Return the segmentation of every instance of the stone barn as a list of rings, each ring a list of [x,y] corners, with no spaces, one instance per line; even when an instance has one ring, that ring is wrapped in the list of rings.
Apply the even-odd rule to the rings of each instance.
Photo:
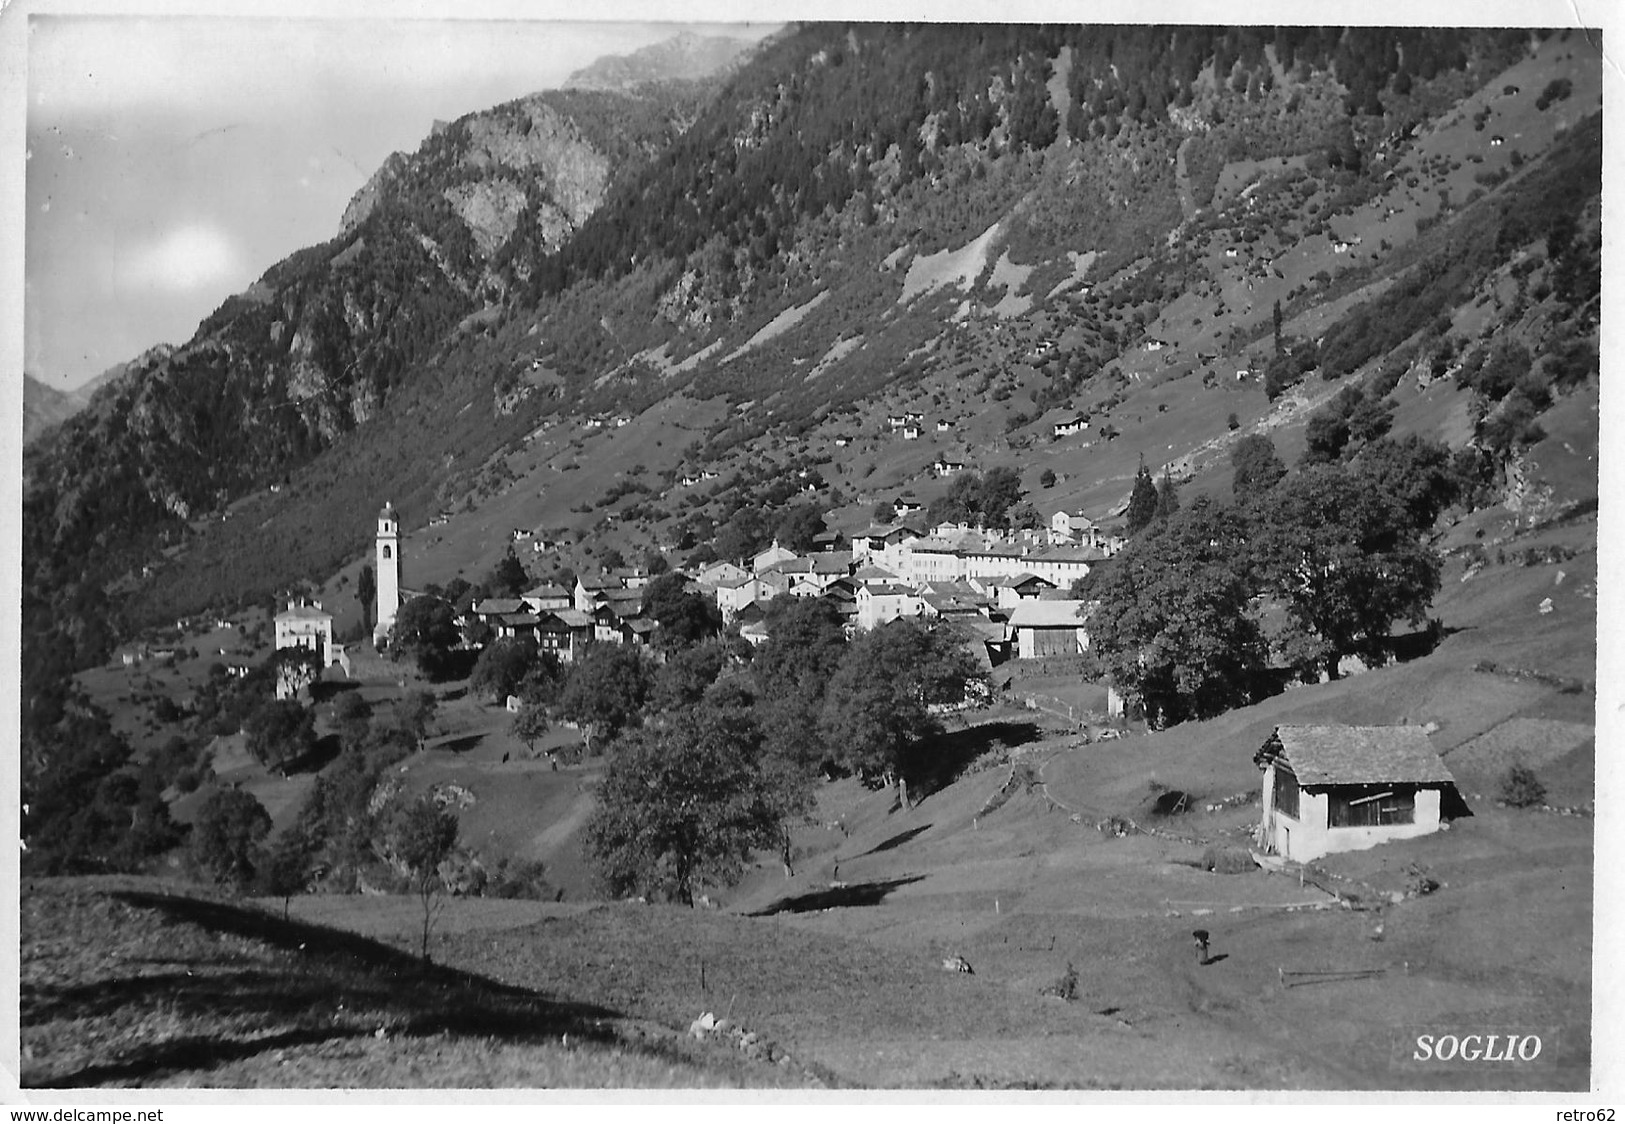
[[[1389,841],[1419,836],[1439,830],[1442,820],[1469,813],[1456,790],[1454,778],[1419,726],[1359,727],[1332,725],[1324,726],[1279,726],[1253,757],[1262,772],[1262,814],[1259,841],[1264,848],[1293,861],[1306,862],[1329,853],[1364,849]]]

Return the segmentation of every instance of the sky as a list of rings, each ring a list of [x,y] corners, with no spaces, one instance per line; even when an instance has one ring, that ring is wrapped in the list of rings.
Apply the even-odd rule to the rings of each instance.
[[[440,18],[258,18],[240,15],[76,15],[47,11],[27,16],[24,370],[50,385],[70,389],[161,342],[183,344],[203,318],[292,251],[334,236],[347,201],[392,151],[415,151],[437,119],[447,120],[561,83],[574,71],[603,55],[625,54],[686,30],[758,39],[778,25]]]

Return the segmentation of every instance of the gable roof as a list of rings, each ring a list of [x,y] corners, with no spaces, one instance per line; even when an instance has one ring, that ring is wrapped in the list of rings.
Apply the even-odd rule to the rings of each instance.
[[[1024,601],[1010,608],[1009,623],[1012,628],[1029,627],[1063,627],[1080,628],[1085,626],[1085,619],[1078,613],[1087,603],[1079,599]]]
[[[310,620],[314,621],[325,620],[332,621],[332,615],[318,607],[306,604],[292,605],[276,615],[276,620]]]
[[[505,598],[488,598],[473,606],[473,612],[480,616],[503,615],[525,612],[529,607],[523,599]]]
[[[1254,756],[1259,766],[1283,757],[1301,785],[1411,783],[1454,783],[1454,777],[1434,750],[1424,729],[1418,726],[1277,726],[1270,740]]]

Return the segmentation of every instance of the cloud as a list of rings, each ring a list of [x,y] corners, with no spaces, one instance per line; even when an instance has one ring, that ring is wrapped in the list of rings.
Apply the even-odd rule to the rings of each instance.
[[[159,288],[174,292],[189,292],[212,287],[246,283],[246,267],[241,253],[232,238],[220,228],[207,224],[196,223],[177,227],[142,246],[116,264],[119,286],[128,289]]]

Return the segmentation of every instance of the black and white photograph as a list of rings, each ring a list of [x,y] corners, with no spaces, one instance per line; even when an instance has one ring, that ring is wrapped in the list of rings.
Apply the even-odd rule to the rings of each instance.
[[[1621,94],[1616,12],[1598,3],[713,8],[19,3],[0,13],[9,477],[4,745],[9,960],[4,1102],[27,1109],[121,1105],[139,1122],[392,1102],[415,1121],[466,1103],[515,1120],[560,1097],[651,1104],[1140,1104],[1145,1111],[1345,1105],[1415,1116],[1461,1106],[1528,1106],[1524,1119],[1612,1121],[1619,1081],[1619,660],[1609,627],[1619,574],[1602,479],[1617,474],[1601,371],[1619,352],[1605,315],[1606,102]]]

